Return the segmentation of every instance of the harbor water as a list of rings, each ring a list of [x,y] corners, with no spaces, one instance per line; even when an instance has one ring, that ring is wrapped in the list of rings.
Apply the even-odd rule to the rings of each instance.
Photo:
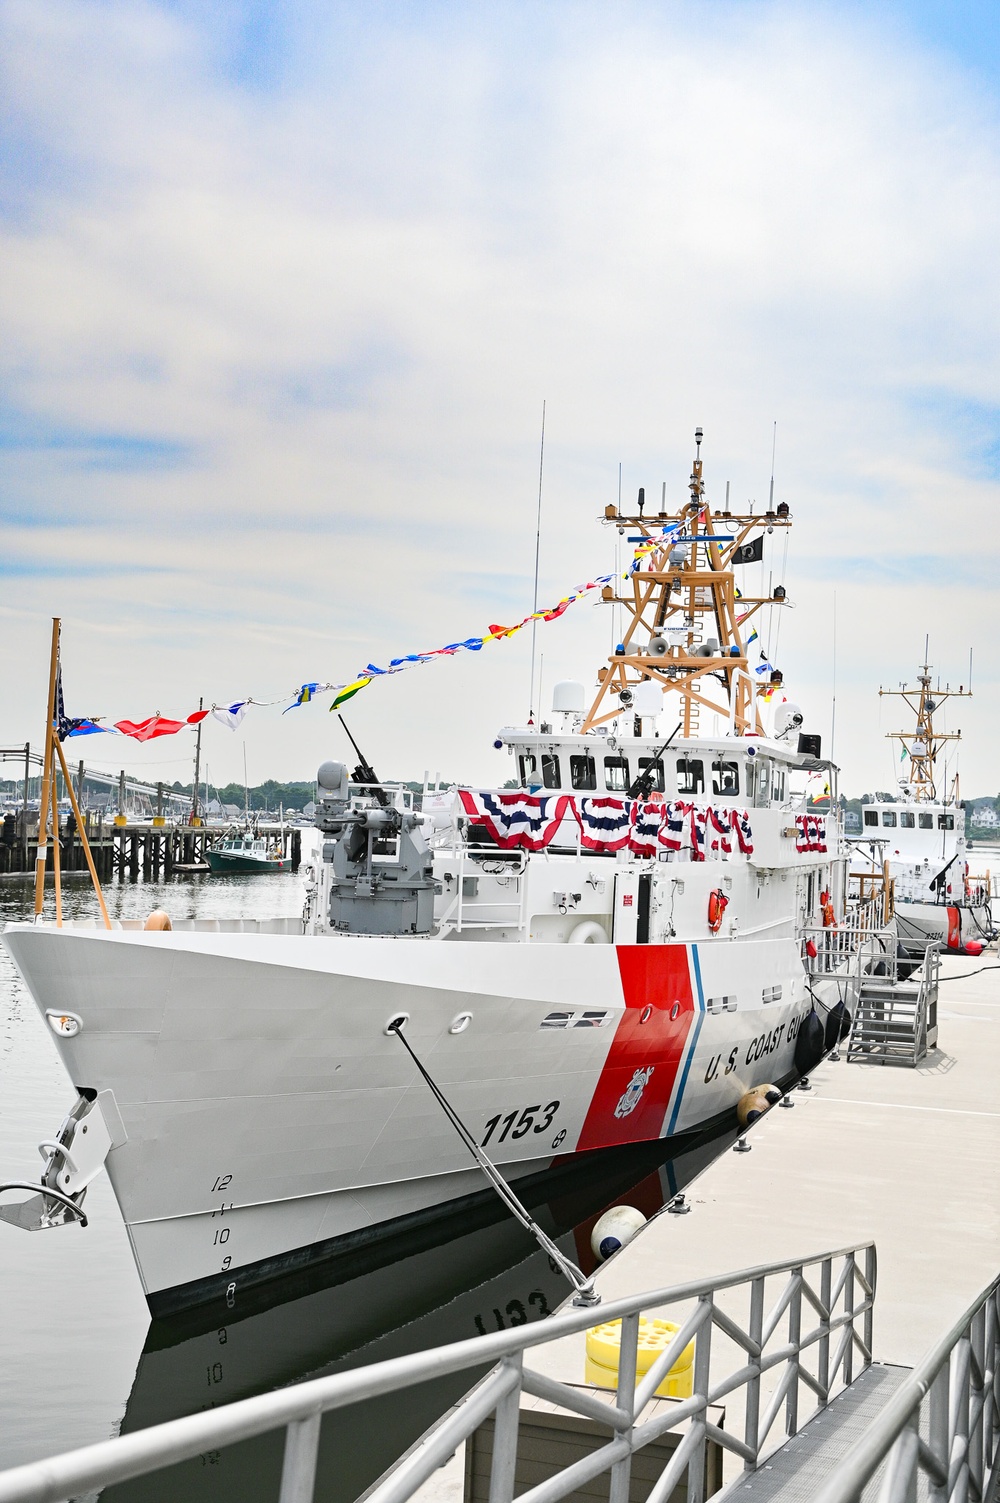
[[[322,1374],[545,1317],[567,1297],[566,1281],[498,1202],[474,1217],[451,1214],[387,1251],[362,1253],[334,1282],[320,1272],[265,1287],[233,1309],[212,1306],[169,1321],[151,1322],[124,1228],[108,1179],[102,1174],[87,1193],[88,1224],[32,1233],[0,1224],[0,1264],[5,1318],[0,1323],[0,1467],[6,1467]],[[40,1172],[37,1144],[53,1135],[75,1095],[33,1005],[6,952],[0,949],[0,1178],[34,1180]],[[733,1141],[729,1137],[675,1146],[669,1159],[660,1143],[617,1150],[599,1167],[564,1168],[549,1197],[531,1208],[571,1257],[586,1261],[592,1223],[604,1206],[624,1198],[651,1216]],[[468,1387],[467,1374],[325,1417],[317,1495],[350,1503]],[[166,883],[110,883],[105,891],[111,918],[143,918],[154,908],[165,908],[174,919],[296,916],[305,894],[296,875],[176,876]],[[276,1433],[106,1492],[107,1498],[273,1499],[277,1494],[284,1437]],[[33,895],[27,879],[10,877],[0,883],[0,925],[30,916]],[[64,880],[64,912],[68,918],[93,915],[93,895],[86,877]]]

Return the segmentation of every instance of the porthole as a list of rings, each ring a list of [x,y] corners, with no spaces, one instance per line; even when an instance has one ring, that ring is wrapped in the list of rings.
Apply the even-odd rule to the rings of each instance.
[[[640,1016],[639,1023],[643,1024],[647,1023],[652,1014],[652,1008],[650,1005],[646,1005],[643,1009]]]
[[[466,1011],[456,1015],[449,1026],[449,1034],[456,1035],[465,1031],[468,1027],[472,1020],[472,1013]]]
[[[681,1008],[679,1001],[675,1001],[671,1007],[669,1016],[671,1021],[675,1021],[679,1015]]]
[[[391,1036],[394,1032],[402,1033],[410,1017],[409,1013],[403,1012],[391,1016],[384,1027],[383,1031],[387,1036]]]

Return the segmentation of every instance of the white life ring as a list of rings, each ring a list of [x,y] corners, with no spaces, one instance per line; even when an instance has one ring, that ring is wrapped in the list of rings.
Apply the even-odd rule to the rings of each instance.
[[[608,944],[609,940],[606,931],[600,923],[594,920],[586,920],[576,925],[568,936],[567,943],[574,944]]]

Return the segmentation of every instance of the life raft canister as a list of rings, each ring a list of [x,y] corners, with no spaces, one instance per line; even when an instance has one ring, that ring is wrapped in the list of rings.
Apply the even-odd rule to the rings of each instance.
[[[729,900],[722,889],[715,889],[709,894],[708,911],[708,925],[711,933],[718,933],[721,927],[725,911],[728,906]]]

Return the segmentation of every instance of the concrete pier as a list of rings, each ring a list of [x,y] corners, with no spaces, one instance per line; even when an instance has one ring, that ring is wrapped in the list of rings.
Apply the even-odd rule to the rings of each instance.
[[[597,1285],[605,1300],[776,1260],[806,1256],[872,1237],[878,1246],[878,1279],[874,1318],[874,1356],[877,1363],[911,1367],[1000,1269],[1000,963],[992,950],[978,959],[943,961],[938,1046],[916,1069],[841,1061],[824,1063],[812,1076],[811,1090],[793,1092],[794,1110],[775,1106],[749,1133],[750,1153],[725,1152],[687,1191],[690,1215],[662,1213],[598,1273]],[[584,1337],[579,1335],[532,1351],[531,1366],[567,1383],[584,1381]],[[464,1487],[461,1452],[426,1484],[419,1496],[428,1503],[458,1503]],[[726,1422],[739,1433],[739,1416],[733,1411]],[[740,1465],[727,1457],[727,1481]]]

